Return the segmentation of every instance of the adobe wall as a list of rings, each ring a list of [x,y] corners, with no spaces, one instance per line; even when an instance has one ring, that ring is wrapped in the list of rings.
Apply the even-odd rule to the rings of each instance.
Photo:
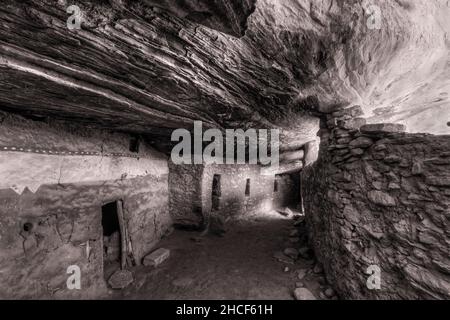
[[[100,295],[105,289],[103,274],[103,238],[101,222],[101,206],[106,203],[123,199],[125,222],[129,236],[127,242],[135,263],[139,264],[143,256],[148,253],[172,224],[168,209],[168,167],[166,157],[142,143],[138,154],[129,151],[130,136],[55,122],[37,122],[1,112],[0,121],[0,234],[0,298],[61,298],[94,297]],[[71,265],[78,265],[81,270],[81,290],[67,290],[67,268]],[[25,223],[31,224],[31,230],[24,230]]]
[[[169,188],[170,192],[169,197],[169,206],[171,215],[175,226],[181,226],[196,229],[200,229],[204,224],[204,216],[202,212],[202,203],[201,196],[202,180],[204,168],[203,165],[175,164],[171,161],[169,161]]]
[[[218,211],[224,216],[239,216],[253,213],[259,210],[269,210],[272,208],[274,176],[261,174],[261,170],[259,166],[255,165],[207,165],[204,170],[202,182],[202,196],[203,212],[208,215],[212,206],[211,199],[213,179],[214,174],[221,174],[221,190],[220,205]],[[247,179],[250,179],[250,195],[245,194]]]
[[[187,164],[177,165],[170,162],[169,167],[170,212],[175,225],[197,229],[202,229],[207,222],[212,209],[212,194],[213,178],[215,174],[220,175],[221,187],[221,195],[217,212],[225,217],[242,217],[261,211],[265,211],[292,205],[297,206],[299,189],[295,178],[291,175],[282,175],[279,180],[278,187],[278,192],[274,192],[274,174],[267,175],[263,173],[261,167],[256,165],[221,164],[191,165]],[[247,179],[250,179],[250,195],[245,195]]]

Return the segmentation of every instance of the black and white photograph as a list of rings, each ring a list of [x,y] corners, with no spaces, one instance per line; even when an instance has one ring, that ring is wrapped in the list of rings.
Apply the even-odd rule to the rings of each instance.
[[[315,308],[348,300],[450,300],[450,0],[0,0],[0,300],[103,301],[166,301],[174,304],[158,306],[161,314],[210,318],[215,315],[254,317],[280,314],[276,301],[288,301],[293,309],[314,301]]]

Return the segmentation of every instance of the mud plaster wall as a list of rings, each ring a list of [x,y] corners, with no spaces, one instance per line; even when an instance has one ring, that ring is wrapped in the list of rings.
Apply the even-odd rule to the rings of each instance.
[[[213,178],[215,174],[221,175],[221,194],[218,212],[224,216],[236,217],[257,212],[259,210],[269,210],[295,203],[294,197],[298,199],[299,188],[290,175],[282,175],[279,181],[279,192],[275,195],[274,188],[274,175],[266,175],[261,173],[261,168],[256,165],[218,165],[214,164],[200,165],[176,165],[169,163],[170,212],[175,225],[198,228],[204,227],[212,208],[212,192]],[[245,192],[247,179],[250,179],[250,194],[246,197]]]
[[[204,218],[202,213],[201,194],[202,177],[204,168],[204,165],[174,164],[169,160],[169,188],[170,192],[169,197],[169,201],[170,213],[173,219],[174,225],[187,227],[198,228],[202,227],[204,223]]]
[[[319,260],[323,263],[329,281],[341,295],[350,298],[393,299],[441,298],[450,299],[450,136],[437,136],[421,134],[405,134],[397,131],[395,126],[379,126],[377,131],[373,127],[361,126],[364,122],[349,120],[344,115],[337,113],[342,118],[336,122],[331,115],[319,134],[322,140],[319,159],[315,164],[304,169],[302,176],[303,196],[311,243]],[[381,290],[369,290],[365,284],[369,275],[365,274],[369,265],[378,265],[381,269]]]
[[[236,216],[253,213],[259,210],[268,210],[272,209],[274,176],[261,174],[260,166],[254,165],[239,165],[208,165],[204,168],[202,183],[202,203],[203,213],[206,215],[211,212],[212,204],[211,198],[212,192],[213,176],[218,173],[221,177],[221,192],[220,203],[218,211],[225,216]],[[247,179],[250,179],[250,195],[246,197],[245,192]]]
[[[94,297],[102,293],[105,288],[103,273],[101,206],[106,203],[120,199],[124,200],[124,217],[129,236],[128,245],[137,264],[153,247],[171,225],[171,221],[168,211],[168,169],[166,157],[142,144],[138,155],[128,151],[129,136],[53,122],[37,122],[6,114],[1,114],[0,145],[35,150],[31,152],[0,151],[0,170],[7,181],[3,180],[0,194],[0,298],[41,298]],[[81,290],[67,290],[66,281],[69,276],[66,272],[69,265],[78,265],[81,270]],[[10,172],[23,171],[17,178],[22,184],[32,184],[33,193],[28,187],[6,188],[8,182],[14,178]],[[42,177],[51,182],[36,186],[37,179]],[[28,222],[34,226],[30,231],[24,231],[23,225]],[[91,152],[89,156],[82,156],[80,152]],[[69,156],[67,152],[79,152]],[[91,167],[92,162],[98,165]],[[45,155],[41,150],[47,150]]]

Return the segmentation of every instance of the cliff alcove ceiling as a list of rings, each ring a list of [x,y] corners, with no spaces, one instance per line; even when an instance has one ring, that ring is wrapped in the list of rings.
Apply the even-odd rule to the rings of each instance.
[[[252,128],[278,127],[284,129],[283,142],[288,143],[295,137],[296,143],[307,142],[315,137],[318,127],[317,114],[340,106],[361,105],[368,122],[397,122],[405,124],[408,132],[447,133],[450,112],[449,5],[448,0],[374,1],[381,11],[380,29],[368,28],[368,1],[306,0],[266,0],[128,1],[124,0],[104,1],[33,1],[4,1],[0,12],[0,105],[2,109],[36,117],[52,117],[91,124],[110,129],[144,134],[157,144],[166,145],[174,128],[191,127],[194,120],[202,120],[205,126],[223,128]],[[66,23],[69,16],[65,9],[72,3],[81,7],[82,21],[81,30],[68,30]]]

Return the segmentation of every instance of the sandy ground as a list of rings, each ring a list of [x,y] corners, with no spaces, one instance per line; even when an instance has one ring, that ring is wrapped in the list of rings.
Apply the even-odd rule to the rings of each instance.
[[[208,235],[201,237],[199,232],[175,230],[171,235],[161,241],[157,247],[170,249],[171,253],[170,258],[156,268],[143,266],[139,266],[132,269],[135,281],[124,290],[110,290],[108,298],[121,299],[271,299],[281,300],[294,299],[293,292],[298,282],[298,270],[303,269],[307,270],[307,276],[300,281],[318,298],[320,290],[318,280],[320,276],[313,273],[312,268],[313,261],[299,259],[293,264],[286,264],[278,261],[273,257],[275,252],[283,250],[287,247],[296,247],[289,240],[289,234],[294,230],[293,220],[273,212],[262,215],[255,215],[227,223],[227,231],[223,237]],[[197,237],[201,238],[198,242],[191,239]]]

